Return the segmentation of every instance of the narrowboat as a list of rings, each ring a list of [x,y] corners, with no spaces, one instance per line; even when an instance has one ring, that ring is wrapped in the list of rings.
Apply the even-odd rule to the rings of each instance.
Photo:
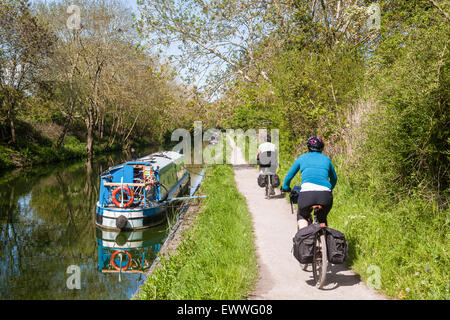
[[[184,165],[184,155],[174,151],[164,151],[153,154],[109,168],[100,175],[100,189],[96,212],[96,223],[99,228],[122,230],[133,230],[146,228],[160,224],[166,220],[166,210],[169,203],[179,195],[185,192],[189,185],[190,176]]]

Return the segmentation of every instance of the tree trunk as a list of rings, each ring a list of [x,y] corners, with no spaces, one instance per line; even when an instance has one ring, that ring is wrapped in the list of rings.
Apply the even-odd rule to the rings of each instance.
[[[67,134],[69,126],[72,120],[72,116],[74,107],[74,104],[73,100],[70,102],[69,113],[64,124],[63,131],[60,136],[59,136],[56,144],[56,148],[59,149],[61,145],[64,140],[66,134]]]
[[[59,137],[58,138],[57,142],[55,146],[58,150],[59,149],[61,145],[64,140],[65,136],[67,133],[70,122],[70,119],[67,119],[64,125],[63,131]]]
[[[8,114],[7,114],[10,126],[11,140],[11,142],[12,144],[16,144],[16,135],[15,131],[14,112],[14,102],[8,109]]]
[[[87,162],[92,161],[93,155],[93,144],[94,140],[93,133],[93,122],[91,117],[88,117],[90,118],[86,120],[87,132],[86,152],[87,156]]]

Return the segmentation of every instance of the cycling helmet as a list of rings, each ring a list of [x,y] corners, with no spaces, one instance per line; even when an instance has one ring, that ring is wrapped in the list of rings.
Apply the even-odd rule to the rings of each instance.
[[[310,137],[307,142],[307,146],[310,152],[314,151],[318,152],[322,152],[322,151],[324,147],[324,143],[322,139],[322,138],[315,136],[311,137]]]

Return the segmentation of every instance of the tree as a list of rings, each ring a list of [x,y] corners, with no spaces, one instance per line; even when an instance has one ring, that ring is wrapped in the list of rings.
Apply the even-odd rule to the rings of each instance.
[[[316,30],[313,41],[325,41],[330,47],[343,42],[352,42],[355,46],[376,38],[377,31],[367,26],[367,21],[371,14],[365,6],[357,6],[360,1],[352,0],[327,1],[293,0],[284,1],[276,0],[240,0],[236,1],[224,0],[217,1],[207,0],[192,0],[188,1],[172,0],[142,0],[138,2],[141,14],[139,29],[149,43],[173,51],[176,43],[181,55],[174,56],[188,79],[209,84],[209,95],[229,86],[230,81],[234,81],[238,77],[250,83],[258,83],[259,79],[271,83],[271,66],[267,61],[300,33],[304,34],[304,24]]]
[[[11,143],[16,144],[16,139],[15,124],[16,110],[20,104],[23,97],[29,94],[34,88],[35,80],[42,68],[42,61],[51,54],[50,50],[53,38],[46,28],[37,19],[31,15],[28,2],[23,0],[1,0],[0,5],[0,91],[2,106],[2,111],[6,112],[6,116],[10,130]]]
[[[122,1],[76,1],[76,7],[71,7],[72,3],[68,1],[40,4],[37,9],[38,15],[45,20],[57,36],[53,57],[47,60],[46,68],[42,81],[47,84],[41,88],[49,88],[51,98],[58,111],[65,119],[63,131],[55,146],[60,146],[71,122],[84,122],[86,138],[86,151],[88,159],[92,158],[94,144],[100,142],[110,147],[119,143],[126,149],[133,139],[140,140],[145,136],[149,136],[151,140],[158,140],[162,135],[162,131],[180,123],[165,115],[179,114],[186,101],[175,97],[179,92],[178,86],[172,82],[173,78],[170,68],[161,64],[140,46],[138,34],[134,28],[131,11]],[[67,21],[73,22],[75,28],[68,28]],[[80,13],[79,19],[71,19],[72,15]]]
[[[189,72],[194,71],[195,75],[191,73],[185,75],[188,80],[198,80],[202,79],[211,82],[213,87],[224,85],[232,78],[238,75],[247,81],[254,82],[261,76],[266,81],[270,81],[266,71],[260,68],[259,63],[255,58],[255,52],[258,43],[264,36],[268,36],[274,28],[273,20],[280,17],[286,8],[282,1],[231,1],[227,0],[215,1],[194,1],[164,0],[148,1],[138,1],[142,17],[139,23],[139,29],[146,38],[149,44],[163,48],[179,44],[182,55],[176,57],[181,65]]]
[[[92,159],[96,129],[101,137],[103,137],[107,107],[106,101],[111,100],[108,96],[111,92],[111,84],[123,71],[130,50],[124,50],[124,48],[132,49],[135,44],[136,34],[132,28],[131,13],[120,1],[87,1],[83,0],[76,3],[80,11],[80,24],[74,28],[68,28],[66,21],[69,17],[66,12],[72,3],[68,1],[53,3],[48,6],[42,5],[40,9],[42,15],[47,17],[53,28],[58,35],[58,42],[55,48],[56,56],[48,63],[47,80],[57,85],[62,96],[62,110],[66,117],[66,122],[70,122],[73,117],[82,117],[86,130],[86,152],[88,160]]]

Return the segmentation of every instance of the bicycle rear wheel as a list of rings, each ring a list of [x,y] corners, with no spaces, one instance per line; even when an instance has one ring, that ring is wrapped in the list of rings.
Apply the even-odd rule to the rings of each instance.
[[[326,276],[328,265],[326,239],[324,232],[319,232],[316,234],[315,241],[313,259],[312,268],[313,266],[313,275],[316,285],[320,290],[324,285],[326,280]]]

